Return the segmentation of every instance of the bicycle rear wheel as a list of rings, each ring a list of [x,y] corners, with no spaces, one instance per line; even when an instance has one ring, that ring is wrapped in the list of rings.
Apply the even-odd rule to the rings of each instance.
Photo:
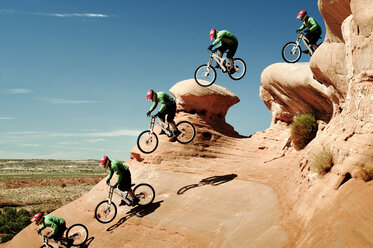
[[[185,144],[189,143],[194,139],[195,135],[195,129],[193,125],[190,122],[186,121],[180,121],[176,126],[181,133],[181,134],[177,136],[176,140],[180,143]]]
[[[152,133],[148,130],[141,132],[140,135],[138,137],[137,141],[137,145],[140,151],[144,153],[151,153],[156,150],[156,149],[158,145],[158,138],[156,134],[154,133]]]
[[[141,206],[145,206],[151,204],[153,201],[155,197],[155,192],[152,186],[148,184],[142,183],[135,186],[135,188],[133,190],[135,197],[139,200],[137,204]]]
[[[240,58],[236,58],[235,60],[234,58],[234,66],[235,72],[233,73],[228,73],[229,77],[234,80],[240,80],[245,75],[246,71],[246,66],[245,62],[241,59]]]
[[[211,85],[215,82],[216,76],[216,72],[214,68],[210,66],[207,66],[207,64],[205,64],[200,66],[195,70],[194,77],[197,83],[198,84],[203,87],[207,87]]]
[[[107,200],[103,200],[105,201],[102,201],[96,206],[95,211],[95,218],[101,223],[108,223],[112,221],[116,216],[117,212],[117,208],[115,204],[112,201],[109,205],[109,201]]]
[[[88,238],[88,229],[82,224],[74,224],[67,229],[66,233],[66,237],[69,242],[71,242],[70,245],[75,246],[79,246],[86,242]]]
[[[300,58],[302,53],[301,48],[294,42],[288,42],[287,45],[286,43],[282,49],[282,56],[285,61],[289,63],[293,63],[297,62]]]

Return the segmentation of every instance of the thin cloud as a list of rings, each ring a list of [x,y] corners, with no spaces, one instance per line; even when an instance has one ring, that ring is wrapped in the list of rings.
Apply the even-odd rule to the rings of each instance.
[[[88,100],[71,100],[65,99],[51,98],[47,98],[46,100],[53,104],[85,104],[96,103],[96,101]]]
[[[0,120],[13,120],[16,118],[10,117],[0,117]]]
[[[108,15],[97,13],[48,13],[36,12],[32,14],[39,15],[50,16],[64,18],[76,17],[91,18],[106,18],[110,16]]]
[[[26,88],[16,88],[12,89],[9,89],[5,92],[8,94],[26,94],[31,93],[31,90]]]
[[[25,138],[35,138],[40,137],[38,138],[59,137],[84,137],[101,138],[108,137],[129,136],[138,136],[138,135],[141,131],[142,130],[137,130],[119,129],[121,130],[107,131],[98,132],[74,133],[66,133],[39,131],[24,131],[12,132],[8,132],[8,134],[13,136],[16,135]]]

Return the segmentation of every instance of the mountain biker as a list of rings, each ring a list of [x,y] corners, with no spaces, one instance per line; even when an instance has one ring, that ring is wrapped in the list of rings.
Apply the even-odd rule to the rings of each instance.
[[[42,230],[46,228],[47,227],[51,227],[53,230],[51,234],[46,238],[50,239],[54,239],[56,241],[61,240],[62,237],[66,229],[66,223],[64,219],[63,218],[50,215],[44,215],[41,213],[36,213],[31,220],[31,222],[36,222],[34,223],[38,226],[42,224],[42,225],[37,231],[40,236],[42,231]]]
[[[159,117],[164,123],[165,121],[165,117],[167,114],[167,123],[170,124],[173,130],[173,138],[175,138],[181,133],[176,126],[174,119],[176,112],[176,102],[171,96],[164,92],[155,92],[154,90],[150,89],[147,93],[147,101],[148,103],[150,99],[154,102],[150,109],[147,113],[147,116],[150,116],[151,112],[156,108],[159,102],[161,103],[161,107],[155,117]],[[159,134],[161,135],[165,134],[165,133],[162,129]]]
[[[221,43],[219,47],[217,49],[219,52],[219,57],[221,58],[224,52],[228,50],[227,54],[227,58],[229,59],[230,68],[228,69],[230,73],[234,73],[235,72],[234,67],[234,63],[233,56],[235,55],[238,45],[238,41],[236,37],[233,34],[226,30],[219,31],[215,29],[211,29],[210,34],[210,40],[215,39],[215,41],[207,48],[211,51],[213,47],[219,43]],[[217,64],[214,68],[218,68],[221,67]]]
[[[116,188],[118,187],[119,190],[124,192],[123,194],[123,198],[120,203],[119,206],[126,205],[133,206],[137,203],[131,188],[131,174],[128,166],[117,160],[110,160],[108,156],[104,155],[100,161],[99,167],[103,166],[105,169],[109,167],[109,173],[107,181],[106,179],[106,184],[110,186],[110,181],[114,173],[114,171],[117,175],[117,180],[113,187]],[[129,192],[130,197],[127,197]]]
[[[314,52],[318,47],[316,43],[320,37],[322,32],[321,28],[318,24],[313,17],[308,16],[306,10],[302,10],[298,13],[297,18],[304,24],[299,28],[298,28],[296,32],[298,33],[304,29],[306,28],[308,29],[305,35],[305,37],[309,40],[309,44],[313,47]]]

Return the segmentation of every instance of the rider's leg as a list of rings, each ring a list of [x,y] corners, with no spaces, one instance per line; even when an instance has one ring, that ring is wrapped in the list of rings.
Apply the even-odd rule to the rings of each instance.
[[[178,129],[174,121],[175,115],[176,115],[176,111],[177,107],[175,102],[174,104],[173,104],[166,108],[165,113],[167,110],[167,121],[171,126],[173,130],[173,136],[177,136],[181,133]]]
[[[229,60],[230,68],[228,70],[232,73],[234,73],[234,62],[233,58],[237,50],[238,46],[238,42],[234,43],[233,45],[229,46],[229,49],[227,53],[227,57]]]

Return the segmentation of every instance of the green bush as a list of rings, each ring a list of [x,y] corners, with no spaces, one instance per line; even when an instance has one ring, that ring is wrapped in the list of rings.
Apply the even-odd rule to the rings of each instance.
[[[365,181],[369,181],[373,179],[373,162],[368,162],[361,166],[362,168],[362,170],[365,176]]]
[[[15,208],[9,207],[5,207],[2,209],[0,209],[0,234],[9,234],[0,239],[0,243],[3,243],[8,241],[14,237],[12,236],[14,236],[24,228],[30,224],[30,220],[33,215],[34,214],[27,211],[28,210],[21,209],[17,211]]]
[[[314,153],[312,156],[311,164],[310,165],[312,170],[320,174],[324,174],[328,172],[331,168],[333,165],[333,155],[331,150],[327,148],[323,147],[322,150],[317,153]]]
[[[291,124],[291,137],[293,145],[296,150],[300,150],[304,148],[316,135],[317,129],[318,129],[318,125],[315,116],[312,114],[303,114],[296,116]]]

